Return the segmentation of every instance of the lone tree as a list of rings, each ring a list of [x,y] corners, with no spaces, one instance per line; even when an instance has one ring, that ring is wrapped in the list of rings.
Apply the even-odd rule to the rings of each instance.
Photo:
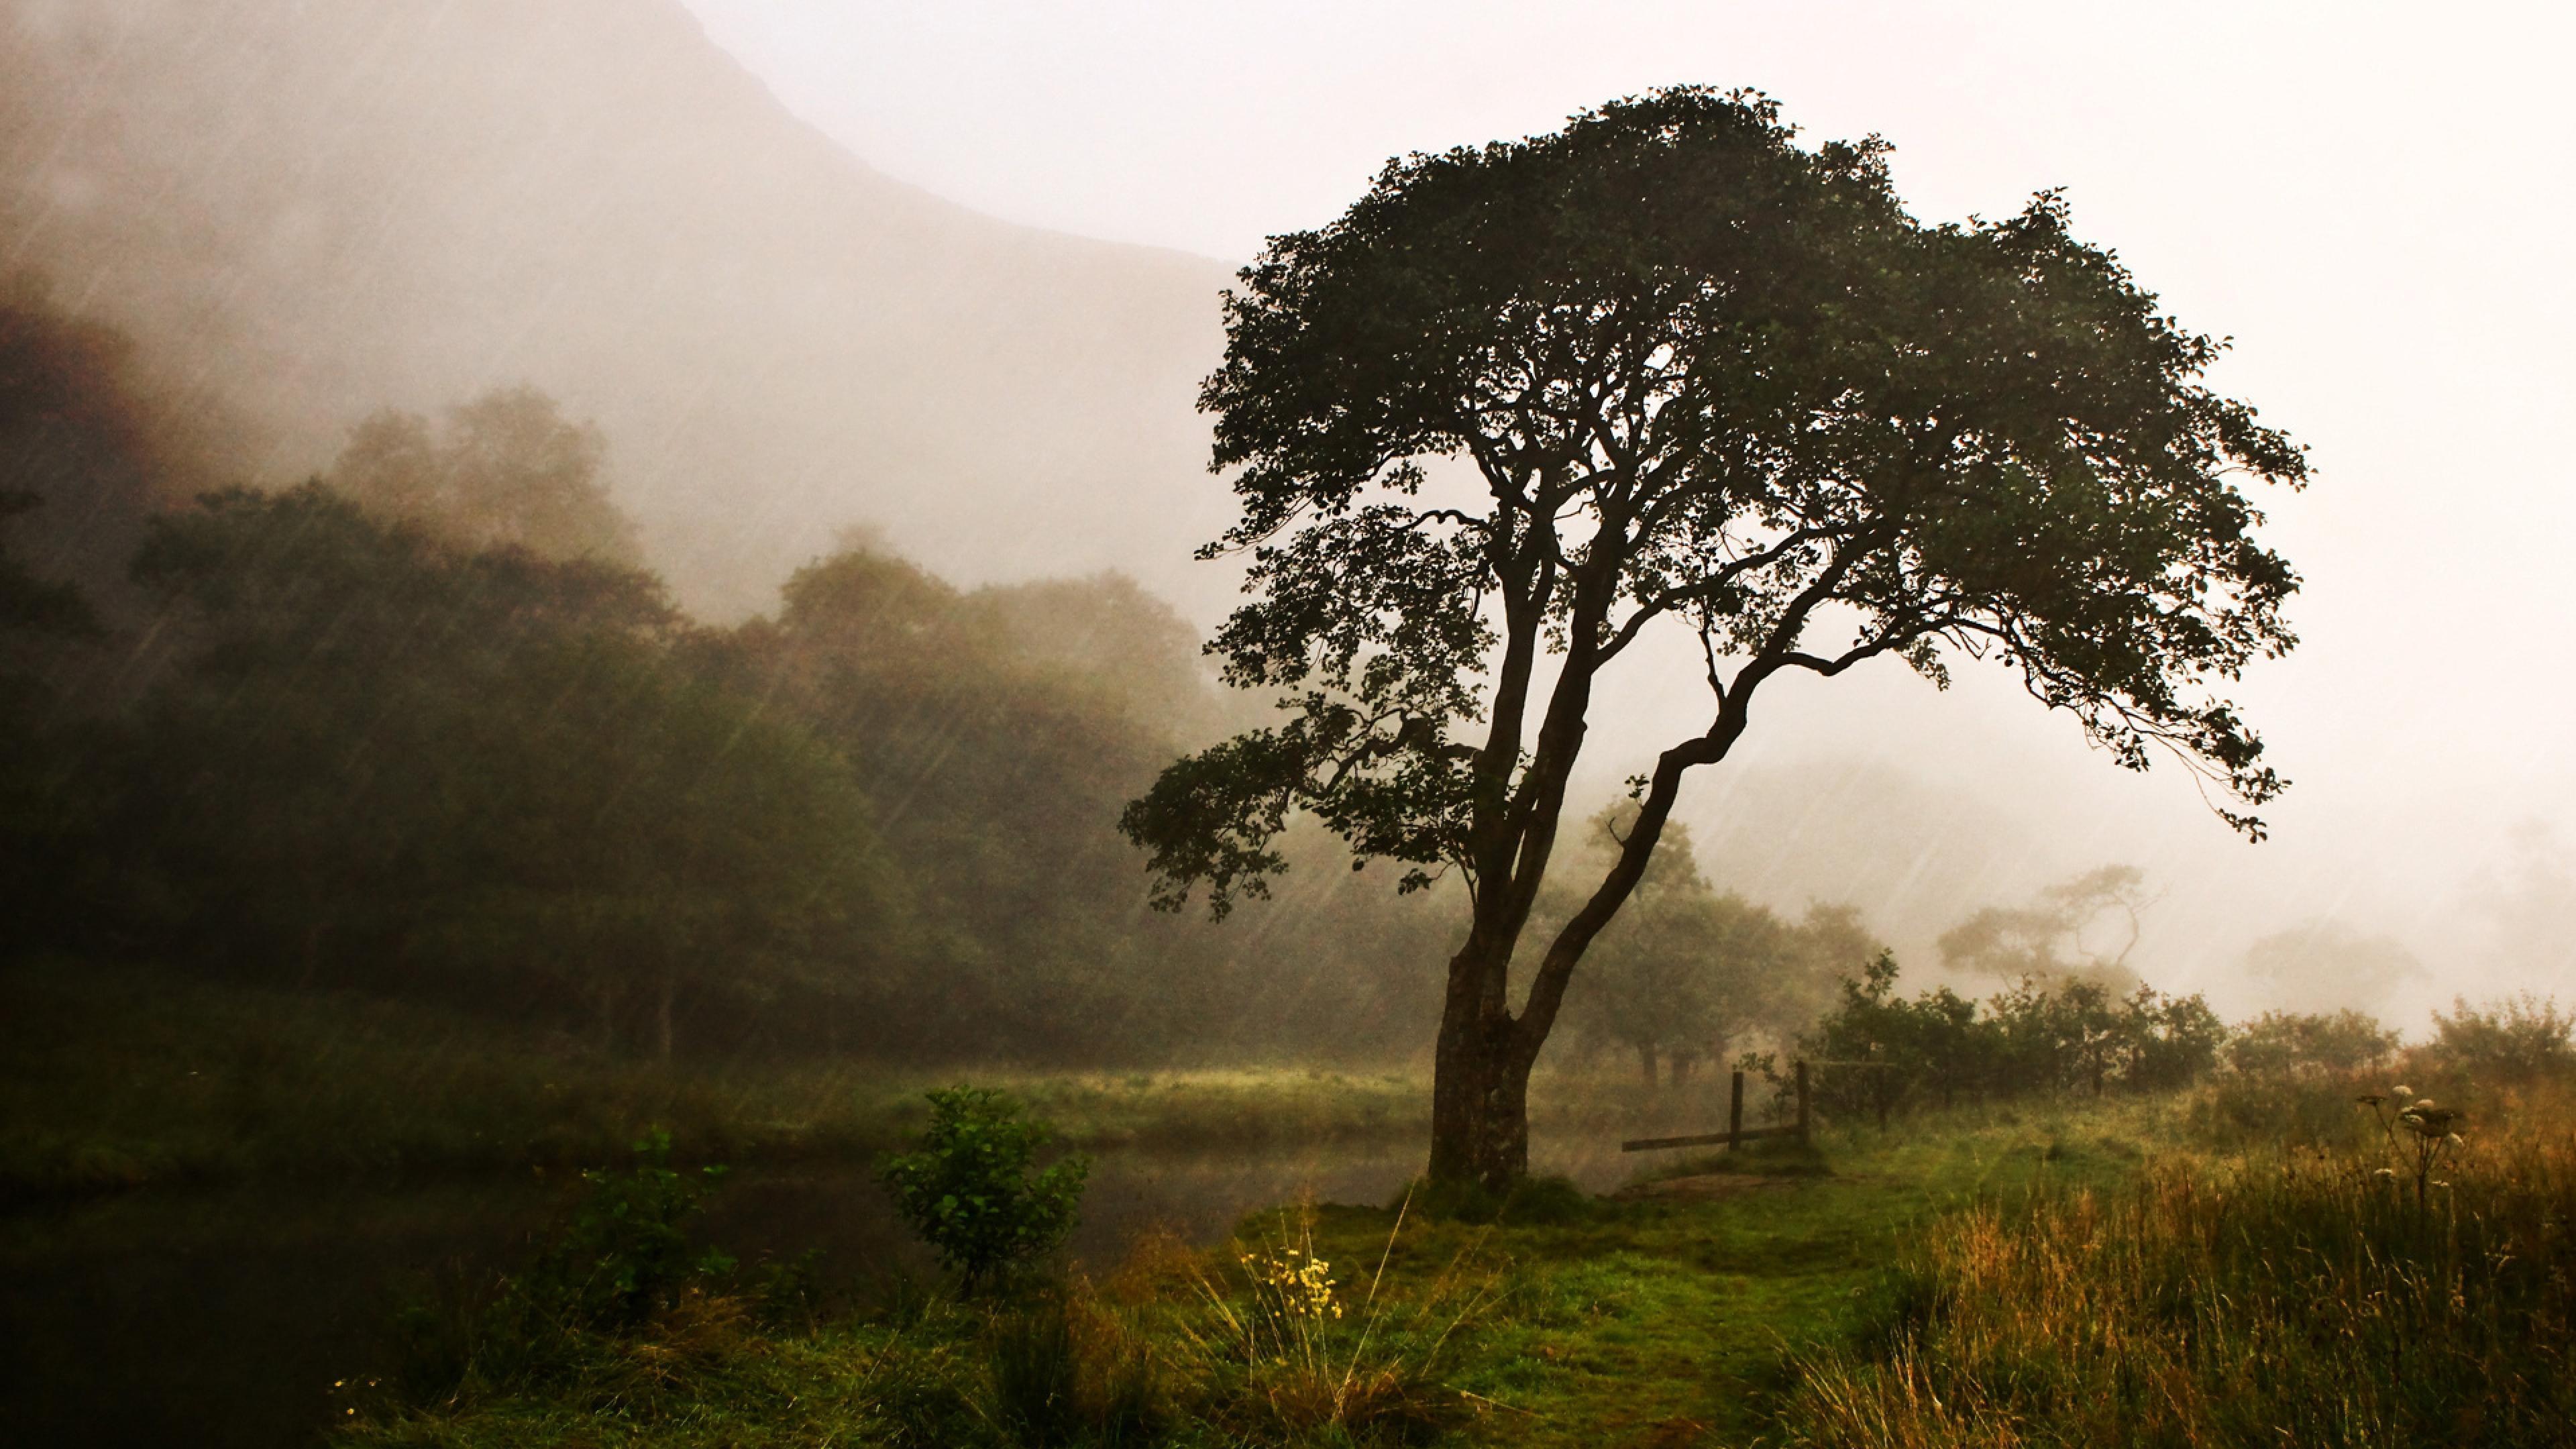
[[[1643,875],[1686,772],[1727,756],[1763,684],[1789,671],[1831,676],[1886,654],[1945,684],[1948,657],[1995,658],[2132,769],[2165,748],[2243,808],[2219,813],[2256,839],[2254,808],[2282,788],[2252,732],[2212,686],[2294,642],[2279,613],[2297,577],[2250,534],[2260,519],[2234,475],[2298,485],[2308,471],[2300,448],[2197,381],[2223,344],[2180,329],[2110,253],[2075,240],[2054,191],[2008,219],[1926,227],[1901,209],[1878,140],[1801,149],[1767,97],[1691,88],[1607,104],[1550,136],[1396,160],[1337,222],[1274,239],[1225,300],[1229,350],[1201,392],[1242,516],[1203,556],[1248,552],[1247,596],[1209,645],[1234,685],[1280,691],[1286,719],[1173,763],[1121,823],[1149,852],[1165,908],[1204,885],[1217,914],[1284,864],[1275,842],[1293,812],[1311,812],[1367,858],[1401,861],[1406,889],[1456,870],[1471,900],[1469,929],[1450,962],[1437,1049],[1431,1175],[1501,1187],[1526,1174],[1526,1085],[1579,960]],[[1639,812],[1614,862],[1540,954],[1516,1011],[1509,969],[1549,866],[1598,679],[1652,634],[1706,678],[1714,714],[1633,780]]]

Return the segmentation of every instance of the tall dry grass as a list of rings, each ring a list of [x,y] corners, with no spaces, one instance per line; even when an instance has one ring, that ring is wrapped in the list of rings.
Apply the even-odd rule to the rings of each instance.
[[[2153,1165],[2132,1188],[1985,1206],[1942,1223],[1897,1279],[1874,1338],[1809,1362],[1787,1417],[1788,1441],[1813,1446],[2245,1446],[2550,1445],[2576,1443],[2576,1373],[2568,1332],[2576,1311],[2576,1123],[2564,1092],[2496,1092],[2436,1164],[2419,1208],[2407,1133],[2382,1131],[2367,1105],[2344,1101],[2365,1127],[2341,1144],[2227,1159],[2176,1156]]]

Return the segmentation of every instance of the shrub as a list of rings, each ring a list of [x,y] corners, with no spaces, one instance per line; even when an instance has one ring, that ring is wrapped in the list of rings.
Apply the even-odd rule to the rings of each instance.
[[[622,1358],[620,1342],[650,1336],[666,1342],[702,1342],[731,1335],[742,1307],[721,1289],[736,1264],[729,1255],[693,1244],[688,1232],[707,1192],[725,1171],[719,1166],[684,1172],[670,1167],[671,1138],[655,1130],[634,1145],[635,1163],[627,1172],[586,1171],[583,1195],[561,1228],[524,1271],[482,1286],[450,1277],[409,1298],[394,1314],[396,1395],[415,1404],[452,1401],[469,1389],[505,1391],[541,1382],[588,1377]]]
[[[656,1129],[634,1144],[635,1166],[623,1173],[595,1170],[583,1172],[586,1191],[561,1236],[523,1285],[531,1294],[551,1300],[562,1315],[583,1328],[626,1328],[669,1306],[691,1281],[727,1273],[735,1264],[727,1254],[693,1245],[687,1229],[702,1210],[704,1194],[722,1178],[725,1168],[711,1165],[688,1174],[670,1167],[671,1137]]]
[[[886,1158],[879,1173],[902,1219],[931,1247],[943,1265],[960,1273],[970,1291],[1057,1246],[1073,1227],[1088,1168],[1088,1159],[1073,1154],[1042,1170],[1033,1170],[1034,1155],[1054,1136],[1051,1124],[1025,1117],[1020,1103],[998,1090],[963,1086],[927,1093],[934,1115],[915,1152]]]
[[[2565,1074],[2576,1068],[2576,1013],[2561,1010],[2553,998],[2537,999],[2527,993],[2474,1009],[2456,997],[2452,1014],[2434,1013],[2435,1035],[2426,1052],[2440,1067],[2478,1077],[2515,1081]]]
[[[2142,986],[2123,998],[2093,981],[2028,978],[1980,1003],[1940,987],[1908,1001],[1895,993],[1899,970],[1892,956],[1883,952],[1859,980],[1845,980],[1840,1003],[1797,1039],[1796,1050],[1815,1066],[1816,1107],[1828,1120],[1878,1116],[1917,1105],[1953,1103],[1961,1093],[2004,1098],[2072,1089],[2160,1091],[2185,1086],[2213,1069],[2227,1029],[2199,995],[2170,997]]]
[[[2345,1010],[2331,1014],[2270,1011],[2242,1027],[2226,1048],[2227,1061],[2239,1073],[2276,1077],[2299,1071],[2350,1072],[2381,1065],[2390,1060],[2398,1047],[2398,1034],[2364,1012]]]

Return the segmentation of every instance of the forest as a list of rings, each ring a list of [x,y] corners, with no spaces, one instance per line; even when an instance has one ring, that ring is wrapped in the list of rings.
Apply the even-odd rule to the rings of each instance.
[[[1239,711],[1199,669],[1191,633],[1169,609],[1117,575],[965,591],[856,537],[795,573],[770,614],[720,628],[686,618],[640,561],[603,477],[605,441],[531,390],[492,393],[431,422],[389,411],[360,425],[329,472],[301,482],[187,492],[197,473],[119,374],[120,339],[23,299],[6,310],[0,454],[8,459],[9,887],[18,948],[165,964],[251,983],[390,994],[542,1024],[610,1053],[841,1052],[883,1059],[1109,1063],[1261,1052],[1369,1056],[1409,1045],[1406,954],[1430,949],[1434,914],[1332,873],[1222,932],[1145,912],[1142,875],[1109,824],[1164,758]],[[1293,947],[1267,926],[1290,912],[1300,924]]]

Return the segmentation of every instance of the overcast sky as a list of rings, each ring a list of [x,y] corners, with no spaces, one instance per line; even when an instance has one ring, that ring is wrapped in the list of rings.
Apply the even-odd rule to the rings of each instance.
[[[1246,260],[1266,234],[1328,221],[1392,154],[1547,131],[1578,107],[1672,82],[1762,88],[1813,138],[1885,135],[1899,191],[1926,220],[2008,212],[2042,186],[2067,189],[2080,235],[2114,247],[2187,325],[2237,341],[2215,381],[2312,446],[2318,481],[2304,498],[2277,500],[2272,537],[2310,579],[2295,616],[2306,644],[2242,688],[2300,789],[2274,813],[2317,888],[2351,896],[2356,849],[2390,875],[2439,876],[2455,896],[2502,866],[2491,846],[2520,821],[2576,838],[2576,592],[2566,560],[2576,540],[2576,496],[2561,439],[2571,391],[2571,113],[2563,74],[2576,27],[2566,6],[1591,3],[1294,3],[878,4],[841,0],[687,0],[715,35],[795,110],[881,170],[997,217],[1088,235]]]

